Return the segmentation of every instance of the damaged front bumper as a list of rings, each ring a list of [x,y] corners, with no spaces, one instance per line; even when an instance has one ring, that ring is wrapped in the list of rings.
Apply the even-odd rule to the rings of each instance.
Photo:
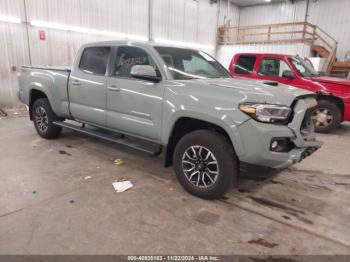
[[[277,169],[285,168],[301,161],[315,152],[322,146],[322,142],[316,140],[315,134],[307,112],[310,108],[310,101],[315,98],[306,98],[304,99],[299,99],[295,104],[293,108],[294,113],[293,120],[287,125],[275,125],[258,122],[252,119],[242,124],[238,127],[244,152],[239,158],[241,161],[251,164],[271,167]],[[282,139],[280,138],[290,141],[291,146],[282,152],[276,152],[271,149],[271,143],[276,139]]]

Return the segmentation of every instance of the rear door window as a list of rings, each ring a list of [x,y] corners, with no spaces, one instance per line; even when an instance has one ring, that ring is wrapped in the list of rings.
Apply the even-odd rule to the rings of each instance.
[[[235,65],[235,68],[234,73],[236,74],[240,74],[247,75],[252,74],[256,60],[256,56],[249,56],[243,55],[239,57]]]
[[[89,74],[104,75],[105,75],[107,67],[110,51],[110,47],[87,47],[83,52],[80,63],[79,68],[84,72]]]

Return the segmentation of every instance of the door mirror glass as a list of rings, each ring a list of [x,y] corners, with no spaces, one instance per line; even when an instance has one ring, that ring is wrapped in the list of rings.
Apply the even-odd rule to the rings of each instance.
[[[133,67],[132,65],[131,71],[130,73],[132,77],[140,79],[147,80],[155,82],[159,82],[161,79],[158,75],[156,70],[155,70],[153,66],[149,65],[134,65]]]
[[[290,79],[294,79],[295,76],[293,72],[289,70],[284,70],[286,71],[283,71],[282,77]]]

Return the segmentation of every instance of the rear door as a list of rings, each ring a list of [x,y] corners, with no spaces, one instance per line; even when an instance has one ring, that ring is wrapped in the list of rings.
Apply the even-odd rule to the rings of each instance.
[[[163,81],[156,83],[150,81],[133,78],[130,74],[132,66],[137,65],[151,65],[157,70],[158,68],[152,56],[149,52],[142,48],[134,46],[118,46],[115,51],[115,57],[107,83],[107,124],[109,128],[154,141],[160,141],[161,132],[161,125],[162,113],[163,93],[164,89],[163,85]]]
[[[74,67],[69,80],[69,89],[70,111],[72,115],[75,119],[101,126],[106,126],[106,99],[107,95],[106,86],[107,77],[106,76],[107,65],[110,57],[111,48],[108,46],[98,46],[94,47],[88,47],[81,51],[82,53],[77,55],[78,58],[80,54],[81,59],[75,63]]]

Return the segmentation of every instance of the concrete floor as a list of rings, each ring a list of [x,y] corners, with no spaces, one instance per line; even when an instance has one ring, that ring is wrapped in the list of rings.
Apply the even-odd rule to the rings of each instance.
[[[243,167],[239,189],[233,189],[223,200],[207,201],[193,197],[185,192],[177,182],[172,169],[162,168],[162,159],[149,157],[108,143],[72,132],[65,131],[59,139],[49,141],[39,138],[27,117],[0,118],[0,254],[287,254],[350,254],[350,149],[350,125],[344,125],[334,134],[318,136],[325,144],[322,149],[309,158],[287,170],[274,174],[266,170]],[[126,176],[135,184],[132,189],[123,193],[115,193],[111,182]],[[112,161],[121,157],[126,163],[118,167]],[[85,176],[93,176],[86,181]]]

